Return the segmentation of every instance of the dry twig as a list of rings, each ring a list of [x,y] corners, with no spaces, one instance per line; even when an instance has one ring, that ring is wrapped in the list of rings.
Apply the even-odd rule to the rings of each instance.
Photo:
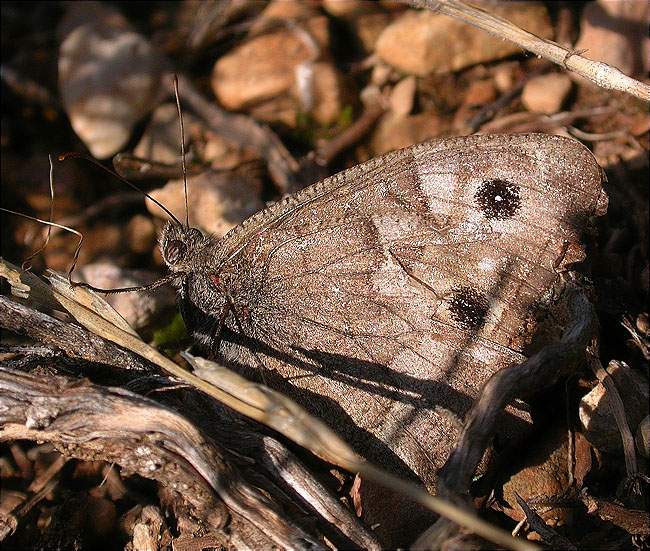
[[[650,86],[626,75],[616,68],[605,63],[591,60],[580,55],[580,53],[561,46],[553,41],[541,38],[520,28],[501,17],[489,13],[477,7],[471,6],[459,0],[400,0],[415,7],[425,7],[431,10],[463,21],[498,37],[508,39],[524,49],[555,63],[603,88],[622,91],[641,99],[650,102]]]

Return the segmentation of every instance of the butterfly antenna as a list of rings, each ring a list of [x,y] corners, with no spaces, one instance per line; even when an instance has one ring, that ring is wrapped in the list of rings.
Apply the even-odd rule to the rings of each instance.
[[[71,275],[75,268],[79,256],[83,241],[83,235],[78,231],[68,226],[63,225],[50,221],[43,220],[39,218],[31,216],[2,207],[0,207],[2,211],[22,217],[31,220],[47,225],[49,228],[54,227],[73,233],[79,238],[73,257],[73,261],[69,268],[67,275],[68,282],[72,287],[78,283],[72,281]],[[23,266],[37,254],[43,250],[46,247],[44,245],[35,253],[31,254],[23,264]]]
[[[70,158],[80,158],[92,163],[102,169],[140,193],[150,200],[165,212],[174,222],[180,226],[182,225],[173,213],[160,202],[154,198],[149,194],[125,178],[121,176],[114,171],[105,166],[95,159],[87,155],[76,152],[70,152],[59,155],[58,160],[63,161]]]
[[[173,84],[177,108],[179,117],[180,133],[181,156],[183,180],[184,186],[185,208],[186,227],[189,227],[188,189],[187,182],[186,159],[185,147],[184,143],[185,141],[184,126],[181,106],[180,104],[178,84],[178,78],[176,74],[174,74]]]
[[[41,223],[51,227],[55,227],[75,234],[79,239],[74,253],[72,262],[67,273],[67,278],[68,284],[72,287],[80,287],[104,294],[113,294],[138,291],[149,291],[171,282],[178,276],[175,274],[171,274],[146,285],[111,289],[106,289],[95,287],[89,284],[72,280],[72,274],[75,269],[80,253],[83,241],[83,234],[80,232],[68,226],[49,221],[44,220],[2,207],[0,207],[0,211],[2,211]],[[33,254],[28,258],[33,258]],[[41,247],[40,251],[45,247]]]
[[[49,163],[50,167],[49,174],[50,200],[50,204],[49,223],[46,225],[47,229],[45,239],[41,246],[29,255],[24,261],[21,266],[23,271],[30,271],[32,266],[31,260],[46,249],[50,239],[54,212],[54,192],[53,169],[52,155],[48,155]]]

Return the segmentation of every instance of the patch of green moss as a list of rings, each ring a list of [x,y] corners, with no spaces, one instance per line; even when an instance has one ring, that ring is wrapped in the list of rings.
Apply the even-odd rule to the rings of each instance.
[[[183,340],[187,338],[187,333],[183,318],[180,313],[176,313],[170,322],[165,326],[154,331],[153,336],[153,342],[156,347],[160,349],[170,349],[177,348]]]

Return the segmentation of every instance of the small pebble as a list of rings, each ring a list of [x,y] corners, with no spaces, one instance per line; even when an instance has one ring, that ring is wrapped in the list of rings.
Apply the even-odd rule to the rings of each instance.
[[[559,112],[568,96],[572,86],[572,82],[569,76],[563,73],[551,73],[530,79],[525,85],[522,94],[522,102],[528,111],[547,114],[553,114]]]

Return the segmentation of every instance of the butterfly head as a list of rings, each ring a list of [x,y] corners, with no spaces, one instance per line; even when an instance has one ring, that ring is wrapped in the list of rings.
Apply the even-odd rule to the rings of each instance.
[[[161,234],[159,241],[160,249],[164,260],[170,270],[180,274],[187,273],[192,270],[192,264],[191,260],[194,259],[197,252],[202,246],[207,238],[197,228],[187,227],[172,222],[168,222],[165,226]]]

